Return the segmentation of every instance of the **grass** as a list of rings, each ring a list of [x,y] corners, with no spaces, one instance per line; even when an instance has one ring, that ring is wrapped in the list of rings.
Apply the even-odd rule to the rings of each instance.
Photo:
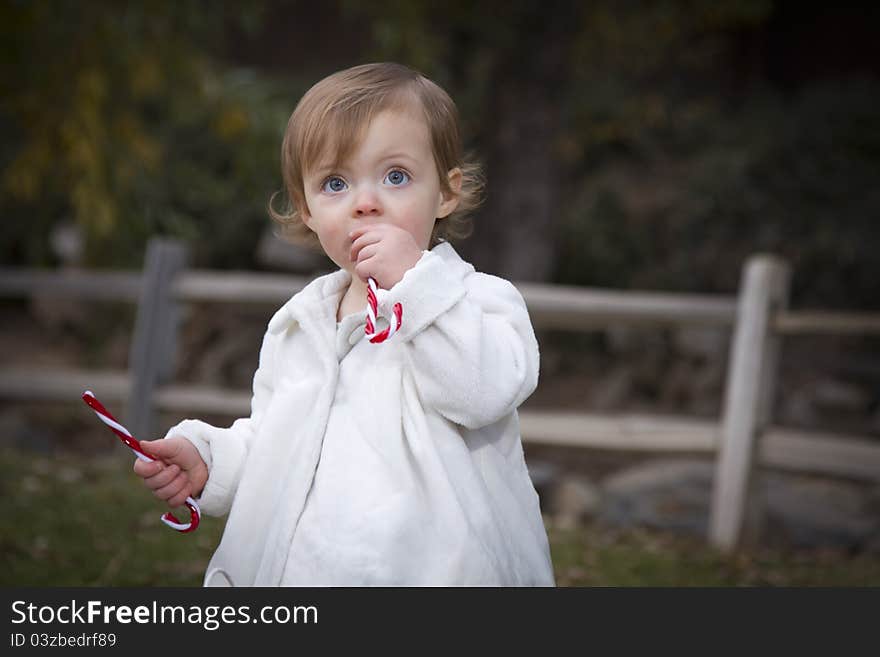
[[[222,533],[223,520],[205,517],[198,532],[181,536],[158,522],[164,507],[148,493],[130,469],[131,460],[123,450],[115,450],[110,456],[88,457],[72,453],[38,454],[5,448],[0,451],[0,484],[5,508],[0,521],[0,586],[200,586],[206,565]],[[621,531],[597,525],[563,529],[547,521],[557,585],[564,586],[880,586],[880,555],[850,555],[842,552],[761,550],[729,556],[716,552],[699,539],[642,530]]]
[[[759,549],[727,556],[711,548],[700,538],[637,529],[622,531],[596,525],[565,530],[547,528],[558,586],[664,586],[668,587],[791,586],[877,586],[880,582],[880,555],[851,555],[839,550],[805,550]]]
[[[0,478],[5,510],[0,519],[0,585],[9,586],[197,586],[222,531],[222,520],[204,517],[197,533],[182,535],[167,528],[159,521],[165,507],[150,494],[131,470],[132,460],[124,448],[110,456],[86,458],[72,454],[37,455],[11,450],[0,451]]]

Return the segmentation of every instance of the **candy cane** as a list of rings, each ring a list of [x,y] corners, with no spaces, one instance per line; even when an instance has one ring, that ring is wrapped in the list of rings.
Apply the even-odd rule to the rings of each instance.
[[[91,391],[86,391],[81,395],[84,402],[91,407],[101,421],[105,423],[134,453],[137,458],[147,462],[156,460],[144,452],[140,444],[125,427],[118,422],[95,397]],[[162,522],[181,533],[188,533],[197,529],[200,519],[200,509],[197,502],[192,497],[187,497],[185,503],[190,510],[191,518],[189,523],[182,523],[170,512],[166,512],[161,518]]]
[[[374,278],[370,277],[368,279],[367,297],[368,299],[366,325],[365,328],[365,338],[372,343],[380,343],[392,337],[396,331],[400,328],[402,320],[402,307],[400,303],[395,303],[393,307],[393,312],[396,322],[389,320],[389,326],[377,334],[376,329],[378,302],[378,298],[379,294],[384,294],[385,290],[380,290]]]

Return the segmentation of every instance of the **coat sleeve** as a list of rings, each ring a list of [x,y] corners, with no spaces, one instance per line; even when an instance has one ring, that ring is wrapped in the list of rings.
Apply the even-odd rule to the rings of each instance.
[[[454,423],[473,429],[492,424],[515,410],[536,389],[539,370],[539,350],[527,309],[520,293],[510,282],[494,276],[471,272],[463,278],[454,274],[447,263],[437,254],[425,252],[422,257],[388,293],[387,305],[400,302],[404,308],[401,328],[394,337],[406,345],[406,357],[423,403]]]
[[[245,459],[254,437],[257,433],[265,411],[273,394],[272,364],[274,359],[275,337],[267,332],[261,346],[258,369],[254,374],[250,416],[236,420],[229,428],[218,428],[200,420],[187,419],[168,430],[165,437],[178,436],[184,437],[194,445],[207,466],[209,475],[205,486],[198,501],[203,512],[209,515],[219,516],[228,512],[240,480]]]

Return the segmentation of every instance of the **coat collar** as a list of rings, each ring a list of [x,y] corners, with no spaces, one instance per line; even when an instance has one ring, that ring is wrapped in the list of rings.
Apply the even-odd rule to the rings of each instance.
[[[269,333],[279,334],[291,327],[293,323],[298,323],[304,328],[314,323],[335,322],[340,295],[347,289],[352,276],[342,268],[336,271],[319,277],[313,280],[283,305],[270,321],[267,329]],[[463,260],[449,242],[441,242],[428,253],[441,258],[445,263],[450,274],[457,280],[461,280],[474,270],[473,266]]]

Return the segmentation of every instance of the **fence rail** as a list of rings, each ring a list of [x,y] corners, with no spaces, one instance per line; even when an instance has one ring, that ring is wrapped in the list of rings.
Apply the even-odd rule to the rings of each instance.
[[[752,507],[755,465],[880,482],[880,443],[869,437],[798,431],[771,424],[780,340],[789,335],[880,335],[880,314],[788,310],[787,304],[789,269],[785,261],[761,254],[750,259],[743,268],[741,286],[736,296],[618,291],[527,283],[518,284],[536,328],[586,332],[619,324],[658,327],[699,325],[732,329],[732,335],[723,409],[719,420],[635,414],[606,415],[579,412],[522,410],[519,418],[525,443],[623,451],[699,453],[717,456],[708,540],[723,550],[731,550],[750,538],[749,511]],[[52,295],[95,301],[123,301],[138,304],[128,371],[20,368],[0,368],[0,397],[8,399],[62,401],[75,399],[88,387],[103,399],[126,404],[125,422],[138,435],[153,435],[154,416],[159,410],[185,414],[207,413],[237,416],[249,413],[250,391],[174,383],[173,378],[181,305],[197,303],[223,303],[280,305],[310,280],[290,275],[186,269],[184,247],[168,239],[151,240],[143,273],[83,271],[48,272],[0,267],[0,298]]]

